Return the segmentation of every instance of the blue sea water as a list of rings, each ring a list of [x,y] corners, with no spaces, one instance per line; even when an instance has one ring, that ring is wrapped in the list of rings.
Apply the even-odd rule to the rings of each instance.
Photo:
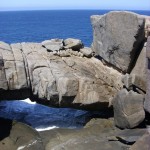
[[[94,113],[86,111],[79,110],[68,108],[51,108],[43,105],[37,104],[33,104],[26,101],[19,101],[15,100],[13,101],[1,101],[0,104],[0,117],[3,118],[11,119],[19,121],[27,124],[37,129],[38,130],[47,128],[51,127],[72,128],[80,128],[91,118]]]
[[[90,15],[102,15],[110,10],[63,10],[59,11],[52,11],[22,11],[4,12],[0,12],[0,41],[4,41],[9,43],[28,42],[40,42],[44,40],[55,38],[61,38],[65,39],[69,37],[81,39],[86,46],[90,46],[92,42],[92,29],[90,21]],[[92,117],[94,113],[86,111],[77,110],[73,109],[66,109],[50,108],[37,104],[29,104],[25,102],[19,101],[2,101],[0,104],[0,117],[8,118],[17,120],[28,124],[35,128],[45,128],[51,126],[64,127],[68,127],[72,128],[77,127],[81,127],[88,119],[88,118]],[[143,15],[150,15],[150,11],[133,11]]]
[[[57,38],[61,38],[64,39],[69,37],[81,39],[86,46],[90,46],[92,42],[92,29],[90,20],[90,16],[93,15],[100,15],[105,13],[109,11],[110,10],[51,10],[49,11],[24,11],[0,12],[0,41],[4,41],[9,43],[26,42],[40,42],[47,39]],[[134,11],[140,14],[146,15],[150,15],[150,11]]]

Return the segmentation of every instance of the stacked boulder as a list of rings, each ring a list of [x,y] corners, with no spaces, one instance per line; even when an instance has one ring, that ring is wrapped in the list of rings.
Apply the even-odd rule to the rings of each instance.
[[[123,74],[122,80],[124,88],[116,94],[112,102],[114,110],[114,117],[116,126],[123,128],[133,128],[139,125],[145,119],[144,102],[146,90],[146,70],[147,66],[146,61],[147,63],[146,56],[146,44],[145,29],[145,25],[146,17],[130,12],[121,12],[118,11],[114,12],[110,12],[107,14],[100,16],[92,16],[91,19],[93,27],[93,32],[94,36],[93,41],[92,48],[96,55],[100,56],[104,61],[108,65],[113,67],[119,71]]]
[[[92,57],[93,53],[92,49],[87,47],[84,47],[84,45],[81,40],[77,39],[69,38],[64,40],[62,39],[55,39],[47,40],[42,42],[42,46],[48,50],[46,51],[53,53],[51,54],[57,55],[63,57],[67,57],[71,55],[73,55],[81,57],[85,56],[86,57]]]

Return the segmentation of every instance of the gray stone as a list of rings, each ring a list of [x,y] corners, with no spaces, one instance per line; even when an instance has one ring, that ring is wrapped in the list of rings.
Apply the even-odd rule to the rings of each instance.
[[[42,45],[38,43],[22,43],[22,50],[26,58],[27,64],[28,64],[28,68],[29,76],[33,94],[32,96],[36,97],[40,99],[45,99],[49,100],[55,96],[57,92],[56,87],[55,79],[50,68],[50,64],[46,49],[42,47]]]
[[[135,66],[131,72],[131,76],[132,75],[134,76],[135,75],[134,83],[133,84],[138,87],[144,91],[146,91],[146,72],[147,64],[146,60],[147,62],[146,55],[146,43],[145,43],[143,48],[136,62]]]
[[[150,133],[146,132],[148,133],[146,133],[134,144],[132,145],[134,146],[130,146],[132,147],[128,150],[149,150],[150,148]]]
[[[11,44],[12,52],[13,52],[15,65],[16,71],[16,76],[17,80],[18,81],[14,82],[15,86],[14,88],[18,90],[19,89],[29,88],[29,86],[27,80],[26,71],[24,61],[24,57],[23,59],[21,48],[22,50],[21,45],[20,43],[16,44]]]
[[[49,51],[58,51],[62,49],[63,49],[63,39],[50,39],[52,40],[47,40],[42,42],[42,45]]]
[[[122,82],[123,82],[126,88],[130,89],[133,84],[133,79],[131,75],[129,74],[125,74],[122,78]]]
[[[149,35],[150,37],[150,17],[148,16],[143,16],[146,18],[145,21],[145,36],[147,39]]]
[[[93,29],[93,42],[92,47],[96,54],[100,56],[106,61],[121,70],[128,73],[132,70],[133,64],[137,55],[138,55],[140,45],[141,45],[145,38],[144,33],[144,25],[145,21],[144,17],[130,12],[121,12],[117,11],[115,12],[110,12],[107,14],[100,16],[92,16],[91,18]]]
[[[122,81],[121,83],[122,74],[117,71],[113,69],[103,65],[103,63],[95,58],[83,58],[78,56],[78,51],[74,54],[72,50],[66,52],[71,53],[66,57],[60,57],[61,52],[57,55],[49,55],[46,49],[42,47],[42,45],[38,43],[22,43],[22,51],[26,59],[28,66],[29,77],[32,89],[32,99],[39,100],[49,100],[49,104],[51,105],[67,107],[75,106],[82,107],[88,106],[95,104],[97,107],[97,109],[104,109],[108,107],[111,100],[115,95],[122,87]]]
[[[11,50],[10,45],[2,41],[0,41],[0,49],[7,50]]]
[[[116,136],[119,140],[124,142],[125,143],[130,144],[131,142],[131,144],[135,142],[143,136],[147,131],[147,129],[125,129],[127,130],[120,131]]]
[[[8,90],[8,84],[6,78],[5,72],[4,61],[2,53],[0,53],[0,89],[7,90]]]
[[[69,57],[71,55],[69,54],[64,50],[65,51],[60,51],[59,56],[62,57]]]
[[[65,40],[64,41],[65,49],[70,49],[79,51],[78,50],[82,48],[83,48],[83,44],[81,40],[77,39],[69,38]]]
[[[114,117],[116,126],[120,127],[121,128],[133,128],[139,125],[145,118],[145,114],[143,106],[144,100],[144,96],[140,94],[134,93],[136,92],[130,91],[129,92],[125,89],[121,89],[123,90],[119,91],[115,98],[113,99]]]
[[[147,60],[147,70],[146,68],[147,73],[146,82],[147,87],[145,99],[144,106],[145,110],[150,113],[150,37],[149,35],[147,42],[146,54]]]
[[[15,60],[12,50],[8,44],[4,43],[1,47],[0,45],[0,52],[2,55],[2,57],[0,58],[2,58],[5,75],[6,81],[7,81],[7,85],[9,90],[14,90],[16,89],[17,77],[17,73],[15,65]],[[3,79],[2,81],[4,81]]]
[[[22,123],[13,122],[11,126],[10,127],[10,131],[5,131],[6,129],[5,127],[4,130],[5,132],[9,132],[8,136],[1,140],[0,143],[0,149],[3,150],[19,150],[23,149],[30,150],[44,150],[44,149],[41,137],[40,136],[37,131],[29,126]],[[3,127],[2,125],[1,128]]]
[[[104,66],[102,62],[94,58],[90,59],[85,58],[81,58],[74,56],[75,57],[68,58],[64,58],[64,61],[67,62],[69,61],[67,60],[74,61],[74,63],[71,68],[73,69],[74,75],[78,78],[79,82],[79,87],[78,92],[73,102],[73,104],[81,104],[81,106],[91,105],[91,103],[95,105],[98,109],[103,109],[108,106],[111,101],[111,100],[115,95],[122,87],[121,79],[122,75],[115,70],[111,68]],[[97,104],[99,105],[96,106],[96,103]],[[110,75],[111,73],[111,77]]]
[[[127,89],[132,90],[134,90],[135,87],[138,91],[140,91],[142,92],[140,93],[146,94],[143,92],[142,91],[147,91],[146,90],[146,84],[145,80],[147,79],[141,77],[142,75],[140,77],[140,73],[139,75],[137,74],[125,74],[122,79],[122,81]]]
[[[101,61],[93,57],[89,58],[83,57],[81,52],[71,50],[71,49],[60,51],[48,52],[46,48],[43,47],[41,43],[19,43],[17,44],[11,44],[11,50],[0,49],[1,59],[1,68],[0,72],[1,76],[0,80],[1,84],[0,99],[7,99],[7,95],[9,95],[9,99],[20,99],[21,97],[25,98],[29,97],[32,101],[36,101],[42,103],[46,102],[49,106],[66,107],[72,107],[86,109],[86,108],[100,110],[107,109],[111,105],[111,101],[116,94],[123,86],[121,79],[122,78],[122,74],[116,70],[103,64]]]
[[[92,57],[92,53],[93,53],[92,49],[87,47],[85,47],[79,50],[81,51],[79,52],[83,53],[84,56],[88,57]]]
[[[108,119],[94,119],[96,120],[92,120],[86,128],[78,129],[55,129],[50,131],[39,133],[42,135],[41,136],[45,135],[48,139],[45,149],[48,150],[52,149],[59,150],[65,149],[66,150],[72,150],[70,149],[77,150],[127,150],[128,146],[121,143],[117,141],[109,141],[108,138],[109,137],[114,135],[116,131],[114,128],[113,123],[113,121]]]

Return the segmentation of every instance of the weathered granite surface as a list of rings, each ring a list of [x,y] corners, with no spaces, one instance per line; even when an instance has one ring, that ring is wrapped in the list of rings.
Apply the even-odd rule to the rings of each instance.
[[[147,83],[146,81],[147,87],[147,89],[145,99],[144,107],[146,111],[150,113],[150,37],[149,35],[147,42],[146,56],[147,60],[147,68],[146,72],[147,70],[147,75],[146,79]]]
[[[3,150],[23,150],[21,149],[28,150],[44,150],[44,148],[43,144],[42,139],[37,131],[31,127],[25,124],[18,122],[14,122],[10,120],[0,119],[1,126],[0,129],[0,149]]]
[[[69,38],[65,40],[61,39],[55,39],[44,41],[41,43],[26,43],[8,44],[4,42],[0,42],[0,100],[11,99],[19,99],[30,98],[31,100],[51,106],[62,107],[70,107],[99,110],[106,109],[113,102],[115,125],[121,128],[133,128],[138,126],[145,120],[146,121],[150,119],[145,117],[144,106],[146,111],[150,113],[150,80],[150,61],[150,38],[148,38],[147,45],[144,46],[144,42],[149,34],[149,26],[148,21],[145,22],[145,16],[141,16],[130,12],[111,12],[102,16],[92,16],[92,23],[94,31],[94,38],[92,48],[94,52],[89,48],[85,48],[81,40]],[[58,129],[52,131],[50,135],[52,139],[45,140],[46,149],[51,149],[51,147],[58,150],[65,148],[66,150],[75,149],[93,149],[97,150],[122,149],[127,149],[130,147],[121,143],[118,141],[125,142],[126,144],[138,141],[130,148],[133,150],[141,149],[140,145],[145,145],[144,149],[149,147],[149,134],[145,134],[139,141],[138,138],[144,134],[146,129],[142,130],[138,129],[135,131],[126,130],[118,134],[117,130],[112,124],[112,120],[107,119],[99,122],[95,125],[89,123],[83,130],[70,130],[70,131]],[[13,142],[9,139],[10,145],[16,147]],[[93,57],[94,53],[101,57]],[[146,92],[146,99],[144,103],[145,90]],[[122,73],[129,73],[124,76]],[[17,136],[13,134],[13,139]],[[42,134],[50,134],[47,132]],[[147,70],[147,76],[145,79],[146,73]]]
[[[56,50],[62,41],[63,40],[55,39],[38,43],[19,43],[10,45],[1,41],[0,46],[0,50],[1,54],[0,61],[0,83],[0,92],[3,93],[0,97],[0,99],[18,99],[29,98],[43,103],[47,100],[48,105],[55,106],[68,107],[76,107],[78,108],[83,107],[90,105],[96,105],[99,109],[103,109],[108,107],[109,103],[118,91],[122,88],[122,84],[121,80],[122,74],[110,67],[105,66],[101,61],[93,57],[89,58],[82,56],[86,56],[85,52],[82,48],[80,52],[81,45],[79,46],[81,40],[76,40],[70,39],[65,40],[64,50]],[[69,45],[72,40],[71,46],[75,40],[74,47],[76,47],[76,51],[69,46],[69,49],[65,50],[67,44]],[[56,49],[50,50],[49,46],[54,46],[54,44]]]
[[[115,98],[113,99],[114,117],[116,126],[117,126],[124,129],[125,128],[133,128],[139,125],[145,118],[145,114],[143,106],[144,100],[144,96],[135,92],[131,91],[128,92],[126,89],[121,89],[123,90],[119,91]]]
[[[99,16],[92,16],[91,19],[92,24],[93,28],[93,42],[92,47],[96,54],[102,57],[104,60],[113,65],[124,72],[126,72],[130,73],[133,67],[135,61],[140,51],[141,47],[140,45],[144,42],[145,37],[144,30],[145,24],[145,20],[144,16],[141,16],[131,12],[126,12],[115,11]]]
[[[57,150],[65,149],[66,150],[72,150],[70,149],[77,150],[102,150],[126,150],[130,147],[129,146],[121,143],[117,140],[108,140],[114,137],[117,132],[117,130],[113,125],[113,120],[109,119],[99,119],[95,120],[93,119],[82,129],[73,129],[75,130],[67,129],[58,129],[45,133],[49,138],[50,139],[46,141],[46,145],[45,149],[48,150],[52,149]],[[41,134],[41,136],[44,135],[44,132],[39,134]]]
[[[129,12],[111,12],[102,16],[92,16],[92,23],[94,32],[93,49],[98,56],[99,54],[102,58],[101,60],[93,57],[94,53],[90,48],[85,47],[81,40],[70,38],[64,40],[62,39],[53,39],[44,41],[40,43],[26,43],[8,44],[4,42],[0,42],[0,100],[11,99],[22,99],[29,98],[34,101],[51,106],[62,107],[71,107],[89,109],[89,108],[98,109],[104,109],[111,105],[112,100],[119,91],[125,86],[130,90],[135,90],[129,86],[137,86],[139,93],[146,91],[145,72],[144,63],[145,65],[145,46],[143,49],[143,43],[145,39],[145,17]],[[122,82],[123,75],[122,72],[132,72],[128,77]],[[131,84],[130,81],[130,76],[132,76]],[[113,69],[115,65],[116,69]],[[142,65],[144,67],[140,69]],[[142,72],[139,74],[139,70]]]
[[[128,150],[142,150],[140,149],[145,150],[149,150],[150,148],[150,141],[149,143],[150,139],[150,133],[149,132],[145,133],[133,146]]]

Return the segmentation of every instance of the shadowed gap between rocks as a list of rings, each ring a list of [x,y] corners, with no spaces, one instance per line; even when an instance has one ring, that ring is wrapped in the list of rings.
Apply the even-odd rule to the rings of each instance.
[[[148,68],[150,71],[150,59],[148,59]]]
[[[134,58],[132,62],[131,60],[129,67],[130,66],[128,73],[131,73],[132,70],[135,66],[138,58],[143,48],[146,41],[147,40],[143,40],[139,45],[140,46],[134,47],[136,50],[136,54],[135,51],[132,51],[131,53],[131,57]]]
[[[8,119],[0,118],[0,141],[9,136],[10,134],[11,128],[12,130],[12,125],[13,121]],[[1,109],[1,108],[0,107],[0,109]]]

